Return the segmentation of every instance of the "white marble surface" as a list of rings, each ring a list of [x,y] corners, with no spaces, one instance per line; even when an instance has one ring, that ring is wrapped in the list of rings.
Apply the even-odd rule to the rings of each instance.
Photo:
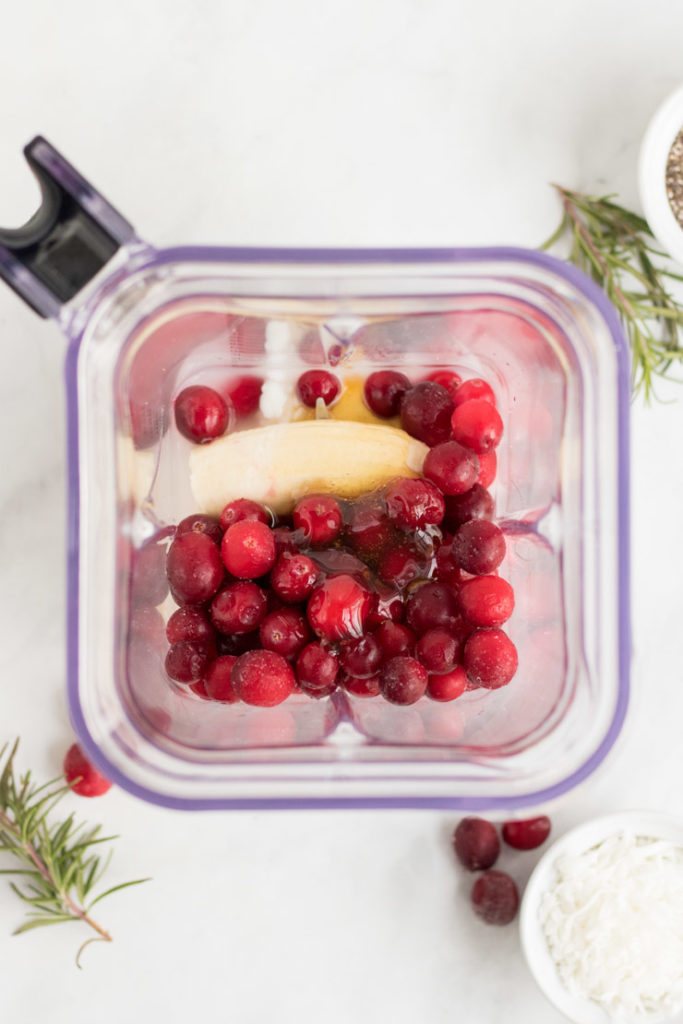
[[[617,191],[634,203],[638,139],[654,106],[681,81],[683,7],[672,0],[575,0],[561,4],[499,0],[344,0],[225,0],[121,0],[102,8],[77,0],[28,0],[5,11],[0,79],[0,224],[15,226],[32,212],[38,194],[20,156],[22,143],[41,130],[152,240],[161,245],[187,241],[294,244],[537,243],[553,229],[558,210],[547,181]],[[245,1024],[447,1022],[553,1024],[561,1018],[545,1003],[523,965],[515,929],[488,930],[472,920],[447,841],[455,815],[426,812],[181,814],[155,809],[114,790],[100,802],[70,804],[119,833],[112,879],[151,874],[155,881],[102,905],[100,915],[117,941],[88,949],[82,974],[72,967],[79,936],[72,926],[11,938],[22,911],[5,884],[0,884],[1,1017],[8,1024],[118,1024],[122,1021],[222,1019]],[[61,338],[53,324],[40,322],[7,291],[0,289],[0,331],[6,367],[0,378],[0,740],[22,734],[22,764],[53,775],[71,738],[64,697],[64,446]],[[587,788],[564,802],[554,817],[557,832],[593,813],[632,806],[681,810],[683,693],[680,615],[683,391],[672,385],[661,390],[668,403],[633,409],[635,698],[619,746]],[[533,854],[512,864],[522,883],[534,860]]]

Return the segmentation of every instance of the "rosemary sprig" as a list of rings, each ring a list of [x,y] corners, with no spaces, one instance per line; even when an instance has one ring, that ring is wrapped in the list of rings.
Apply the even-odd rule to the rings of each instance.
[[[629,340],[632,352],[632,382],[634,391],[643,390],[647,401],[653,392],[654,378],[666,376],[674,363],[683,362],[683,306],[670,294],[670,282],[683,281],[683,277],[672,270],[667,256],[656,247],[647,223],[643,218],[615,202],[613,196],[595,197],[554,184],[562,203],[563,213],[559,227],[541,248],[548,249],[567,236],[570,242],[569,260],[590,275],[606,293],[617,310]]]
[[[75,957],[78,967],[84,947],[95,941],[112,942],[112,936],[90,916],[93,906],[112,893],[148,880],[140,879],[114,886],[93,897],[94,891],[109,865],[111,854],[103,860],[92,849],[117,837],[100,835],[101,826],[90,828],[76,823],[74,813],[62,821],[52,822],[48,820],[55,806],[70,789],[60,777],[38,786],[33,783],[30,771],[17,778],[14,762],[19,743],[18,738],[8,753],[8,744],[0,749],[0,767],[4,763],[0,777],[0,851],[10,854],[17,862],[16,866],[0,870],[0,874],[19,876],[20,882],[10,882],[11,889],[28,907],[27,920],[12,933],[20,934],[39,927],[66,922],[82,922],[97,934],[84,942]]]

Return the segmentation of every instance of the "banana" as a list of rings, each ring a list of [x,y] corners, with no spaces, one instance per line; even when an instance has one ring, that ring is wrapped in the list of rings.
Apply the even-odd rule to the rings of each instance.
[[[255,428],[235,433],[194,449],[190,456],[190,476],[193,495],[201,512],[217,515],[229,501],[244,497],[263,503],[279,514],[289,513],[299,498],[308,493],[332,493],[343,498],[353,498],[383,485],[397,476],[419,476],[428,447],[401,430],[391,426],[327,419],[294,422]]]

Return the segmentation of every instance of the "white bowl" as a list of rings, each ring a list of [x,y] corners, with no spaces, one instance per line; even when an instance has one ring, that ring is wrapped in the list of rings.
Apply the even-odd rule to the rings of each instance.
[[[667,253],[679,263],[683,263],[683,229],[676,219],[669,203],[666,191],[666,167],[670,150],[677,136],[683,127],[683,86],[669,97],[659,108],[650,122],[640,148],[638,172],[638,186],[645,217],[653,234]]]
[[[539,919],[538,912],[542,896],[555,883],[557,859],[566,854],[578,854],[627,828],[643,836],[665,839],[683,847],[683,821],[658,813],[632,811],[617,813],[589,821],[571,830],[551,845],[536,866],[525,889],[520,912],[520,934],[523,951],[529,967],[539,987],[554,1006],[577,1024],[610,1024],[615,1019],[595,1001],[572,995],[563,984],[549,951]],[[681,1019],[680,1011],[675,1015],[643,1015],[640,1020],[650,1022]]]

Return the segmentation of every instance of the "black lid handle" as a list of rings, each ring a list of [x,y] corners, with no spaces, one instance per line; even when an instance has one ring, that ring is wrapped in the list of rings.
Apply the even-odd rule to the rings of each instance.
[[[41,187],[42,199],[39,209],[24,226],[17,229],[0,229],[0,277],[41,317],[52,317],[89,282],[123,245],[135,238],[134,228],[43,138],[38,136],[25,147],[24,154]]]

